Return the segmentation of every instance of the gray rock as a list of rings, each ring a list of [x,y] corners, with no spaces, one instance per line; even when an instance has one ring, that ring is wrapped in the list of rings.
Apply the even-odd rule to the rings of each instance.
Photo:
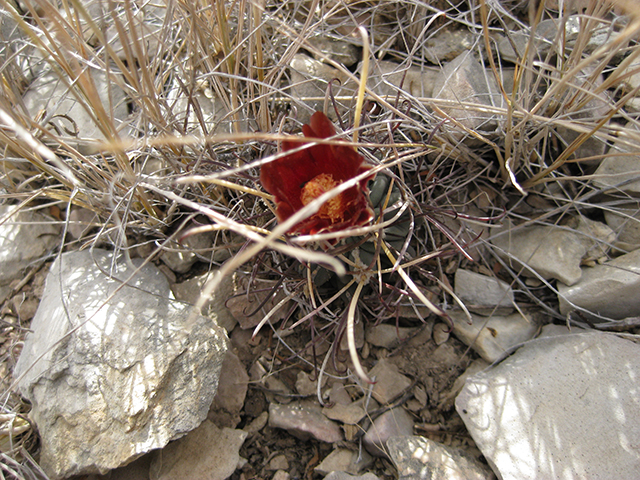
[[[305,440],[312,437],[318,440],[329,443],[334,443],[343,440],[343,435],[341,430],[337,423],[329,419],[322,414],[321,408],[316,402],[300,401],[286,405],[282,405],[272,402],[269,406],[269,424],[271,427],[284,429],[298,438]]]
[[[411,380],[400,372],[397,366],[391,363],[385,359],[381,359],[371,370],[369,373],[370,378],[375,381],[372,390],[372,395],[377,401],[383,405],[388,404],[398,397],[401,393],[411,386]]]
[[[381,479],[373,473],[367,473],[358,476],[354,476],[344,472],[339,472],[335,471],[337,472],[332,472],[325,476],[323,480],[379,480]]]
[[[65,253],[55,261],[47,278],[42,299],[14,372],[20,392],[33,403],[32,416],[41,435],[41,464],[51,478],[87,473],[102,473],[127,463],[148,451],[162,447],[197,427],[206,417],[217,388],[218,377],[226,348],[226,335],[211,319],[195,315],[182,304],[172,300],[167,279],[152,265],[146,265],[137,273],[124,261],[114,261],[112,254],[103,250]]]
[[[450,326],[444,323],[438,323],[434,325],[432,335],[433,340],[436,345],[439,346],[447,342],[450,336]]]
[[[412,417],[402,408],[394,408],[385,412],[374,420],[373,424],[369,428],[363,438],[363,445],[370,454],[380,457],[388,457],[387,442],[390,438],[398,436],[408,436],[413,435],[413,429],[414,423]]]
[[[470,311],[481,314],[500,313],[509,313],[513,311],[514,299],[513,292],[509,284],[496,278],[491,277],[467,270],[457,268],[454,279],[455,285],[454,290],[456,294]]]
[[[326,475],[333,471],[340,472],[344,472],[349,474],[356,475],[363,469],[367,467],[373,462],[373,458],[364,450],[360,455],[357,451],[341,448],[337,448],[326,457],[322,461],[314,470],[316,474]]]
[[[617,234],[615,246],[628,251],[640,248],[640,208],[638,203],[631,203],[624,205],[615,207],[615,211],[605,210],[604,214],[607,225]]]
[[[217,392],[214,398],[208,418],[216,423],[216,425],[231,428],[235,428],[240,421],[240,413],[243,407],[248,387],[249,377],[244,366],[235,353],[227,350],[221,369],[218,385]]]
[[[481,112],[475,107],[462,105],[465,103],[474,103],[483,106],[500,106],[503,98],[499,92],[494,76],[491,72],[487,72],[475,58],[471,52],[465,52],[444,66],[434,85],[433,94],[434,98],[454,102],[455,106],[441,106],[442,110],[469,130],[489,132],[494,131],[497,126],[496,118],[493,114]],[[459,129],[454,133],[456,137],[465,137],[467,133]]]
[[[365,328],[365,337],[366,341],[375,346],[391,350],[400,344],[401,341],[412,336],[416,332],[416,328],[397,327],[391,324],[380,324],[376,325],[368,324]]]
[[[491,240],[496,249],[497,254],[508,262],[512,268],[521,268],[526,265],[522,272],[523,276],[533,276],[531,269],[545,279],[555,278],[567,285],[571,285],[577,282],[583,273],[579,266],[585,257],[598,257],[602,255],[609,244],[615,240],[615,233],[604,224],[586,219],[573,219],[565,226],[544,226],[536,225],[528,227],[514,227],[509,224],[506,225],[506,231],[493,235]]]
[[[313,56],[317,61],[322,61],[324,56],[336,62],[341,63],[347,67],[351,67],[357,63],[360,57],[357,46],[346,41],[331,38],[324,34],[307,38],[307,42],[318,50],[323,55],[317,55],[312,51]]]
[[[436,80],[440,73],[440,68],[435,68],[400,65],[394,62],[381,60],[376,62],[372,69],[369,76],[368,85],[373,91],[394,101],[399,90],[415,97],[431,97],[433,93],[433,87]]]
[[[92,154],[98,152],[96,140],[101,141],[106,139],[96,122],[87,112],[78,99],[81,95],[72,90],[53,72],[48,72],[38,77],[24,94],[23,99],[25,106],[32,117],[37,117],[40,113],[45,112],[44,119],[40,122],[44,128],[51,130],[50,124],[54,124],[59,132],[59,137],[66,143],[76,148],[83,154]],[[102,71],[94,69],[88,69],[90,76],[103,107],[111,116],[116,130],[120,129],[128,114],[124,91],[109,77]]]
[[[323,414],[328,418],[340,421],[341,423],[353,425],[357,424],[366,414],[366,412],[362,402],[353,402],[347,405],[338,403],[323,408]]]
[[[576,308],[587,317],[596,321],[602,321],[607,318],[614,319],[640,316],[640,250],[635,250],[631,252],[600,265],[583,268],[582,278],[577,284],[570,286],[558,285],[558,294],[560,305],[560,311],[564,316]]]
[[[7,221],[0,226],[0,285],[7,285],[13,280],[22,277],[29,266],[35,265],[37,261],[50,254],[61,241],[61,230],[52,218],[38,212],[31,212],[23,211],[13,214],[16,210],[15,206],[1,205],[0,210],[0,219],[12,215]]]
[[[446,392],[441,395],[438,407],[441,411],[448,411],[454,404],[455,399],[462,390],[467,378],[487,368],[490,364],[485,360],[480,358],[474,360],[458,378],[454,382],[451,388]]]
[[[226,428],[219,429],[213,422],[205,420],[199,427],[187,435],[155,453],[150,468],[149,480],[168,480],[181,479],[224,480],[230,477],[239,465],[240,459],[239,451],[247,435],[245,431]]]
[[[164,247],[165,250],[159,258],[172,270],[177,273],[187,273],[191,268],[199,259],[209,263],[226,259],[225,253],[220,259],[216,254],[223,253],[213,251],[214,240],[212,232],[203,232],[196,234],[191,234],[181,238],[179,242],[174,242]],[[184,228],[185,234],[199,225],[192,224]]]
[[[464,343],[470,346],[486,361],[492,363],[504,357],[513,347],[533,338],[538,330],[538,324],[530,318],[525,318],[519,313],[503,316],[496,315],[488,318],[472,315],[473,323],[469,326],[466,315],[459,311],[449,313],[454,322],[453,334]]]
[[[626,69],[619,72],[616,70],[615,74],[619,76],[622,79],[616,84],[621,86],[624,94],[635,90],[636,93],[634,97],[630,98],[625,105],[625,110],[635,112],[640,111],[640,97],[638,94],[640,86],[640,71],[638,71],[639,63],[635,62],[634,64],[629,65]]]
[[[468,379],[464,389],[456,400],[456,408],[474,440],[495,472],[504,480],[538,480],[587,478],[592,479],[637,478],[639,461],[634,439],[640,438],[640,420],[637,414],[640,404],[640,397],[637,393],[637,380],[640,376],[640,345],[608,334],[590,332],[541,338],[527,344],[503,362]]]
[[[487,480],[496,478],[491,470],[461,450],[449,447],[420,436],[400,436],[391,438],[386,442],[391,458],[396,466],[400,480]]]
[[[445,28],[441,30],[434,35],[427,39],[424,43],[423,51],[426,59],[433,64],[439,65],[443,62],[451,61],[460,55],[473,49],[476,37],[471,31],[464,29]]]
[[[640,193],[640,172],[638,167],[639,161],[638,151],[640,148],[640,143],[634,140],[624,139],[618,139],[614,144],[610,151],[608,156],[603,160],[595,172],[593,181],[594,185],[605,190],[620,191],[628,193]]]

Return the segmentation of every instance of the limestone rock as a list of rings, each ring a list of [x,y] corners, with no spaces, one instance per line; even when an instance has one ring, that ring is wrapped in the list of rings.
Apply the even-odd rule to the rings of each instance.
[[[317,403],[305,401],[293,402],[288,405],[281,405],[274,402],[269,405],[269,425],[275,428],[280,428],[288,430],[293,435],[302,439],[307,439],[312,437],[318,440],[329,443],[334,443],[343,440],[343,435],[337,423],[330,420],[322,414],[321,408]]]
[[[349,474],[356,475],[363,469],[370,465],[374,460],[366,451],[362,451],[360,455],[358,451],[341,448],[337,448],[326,457],[322,461],[314,470],[317,474],[326,475],[333,471],[337,471],[344,472]]]
[[[509,313],[513,310],[514,298],[512,289],[507,283],[495,278],[459,268],[455,274],[455,292],[469,310],[480,314],[497,313]]]
[[[524,276],[533,276],[531,269],[545,279],[555,278],[567,285],[571,285],[577,282],[583,273],[580,267],[583,258],[601,255],[607,245],[615,240],[615,234],[606,225],[586,219],[572,219],[566,226],[543,226],[537,225],[526,227],[515,227],[507,224],[506,231],[493,235],[491,240],[495,247],[498,255],[503,258],[514,268],[520,268],[526,266],[522,272]]]
[[[525,318],[519,313],[503,316],[495,315],[489,318],[472,315],[473,322],[470,326],[465,315],[459,311],[449,313],[454,322],[453,334],[464,343],[471,346],[483,359],[490,363],[499,360],[509,353],[511,348],[533,338],[538,330],[538,325],[532,318]]]
[[[230,477],[236,469],[240,461],[239,450],[248,434],[244,431],[225,428],[220,429],[212,422],[205,420],[199,427],[187,435],[155,453],[150,468],[150,480],[196,479],[201,480],[224,480]]]
[[[389,453],[387,447],[387,442],[390,438],[398,436],[409,436],[413,434],[413,427],[414,423],[412,417],[402,408],[394,408],[385,412],[374,420],[373,424],[369,428],[363,438],[363,444],[367,451],[375,456],[382,457],[388,457]]]
[[[206,417],[217,387],[218,377],[226,348],[226,335],[211,319],[191,314],[191,310],[172,299],[167,279],[152,265],[146,265],[136,272],[124,260],[115,260],[110,252],[96,249],[90,251],[65,253],[55,261],[47,278],[42,299],[14,372],[20,392],[33,403],[32,416],[40,432],[42,444],[41,464],[50,477],[57,478],[84,473],[103,473],[133,460],[149,450],[162,447],[197,427]]]
[[[541,338],[528,343],[503,362],[468,379],[463,391],[456,399],[456,408],[474,440],[495,472],[504,480],[593,479],[636,478],[640,462],[634,439],[640,438],[640,422],[637,413],[640,408],[637,380],[640,376],[640,345],[610,334],[588,332]]]
[[[640,250],[635,250],[627,254],[616,258],[603,264],[592,267],[584,267],[581,280],[577,284],[570,286],[558,285],[558,294],[560,305],[560,311],[564,316],[577,307],[583,315],[594,320],[602,321],[607,318],[614,319],[622,319],[640,315],[640,274]]]
[[[0,218],[11,215],[10,219],[0,226],[0,285],[7,285],[13,280],[21,277],[30,265],[50,253],[60,241],[60,227],[54,224],[54,220],[41,213],[23,211],[14,214],[16,207],[3,205],[0,209]]]
[[[372,390],[372,396],[379,402],[384,405],[392,401],[411,385],[411,380],[400,372],[397,366],[382,358],[370,371],[368,376],[375,381]]]
[[[424,437],[416,436],[400,436],[390,438],[387,442],[389,453],[397,468],[400,480],[487,480],[495,478],[492,471],[488,468],[469,456],[461,450],[449,447]]]
[[[638,165],[638,150],[640,146],[637,141],[626,139],[618,139],[614,144],[610,151],[608,156],[600,164],[595,173],[593,182],[595,186],[604,189],[609,189],[635,194],[640,193],[640,175]]]

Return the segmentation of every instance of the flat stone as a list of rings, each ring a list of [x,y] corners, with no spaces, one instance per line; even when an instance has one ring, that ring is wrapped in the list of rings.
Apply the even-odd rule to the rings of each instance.
[[[318,35],[307,38],[307,42],[317,49],[323,55],[318,55],[314,52],[312,52],[313,57],[319,61],[323,61],[324,56],[347,67],[351,67],[357,63],[360,57],[359,51],[357,46],[347,41],[331,38],[325,35]]]
[[[342,423],[354,425],[358,423],[366,414],[366,412],[361,403],[354,402],[347,405],[339,404],[335,404],[330,407],[323,407],[323,414],[328,418],[339,421]]]
[[[375,381],[372,390],[372,396],[382,405],[388,404],[397,397],[411,385],[411,380],[400,372],[397,366],[382,358],[371,370],[369,373],[370,378]]]
[[[640,420],[637,414],[640,408],[637,381],[640,376],[640,345],[610,334],[588,332],[541,338],[528,343],[503,362],[468,379],[462,392],[456,399],[456,407],[474,441],[498,476],[504,480],[593,479],[636,478],[640,463],[640,457],[634,439],[640,438]]]
[[[413,419],[403,408],[394,408],[385,412],[374,420],[373,424],[369,428],[363,438],[363,445],[370,454],[380,457],[388,457],[387,442],[390,438],[398,436],[408,436],[413,435],[413,428],[414,424]]]
[[[390,438],[387,442],[388,451],[398,471],[399,480],[491,480],[495,477],[491,470],[461,450],[449,447],[426,438],[418,436],[400,436]]]
[[[484,106],[501,106],[502,98],[493,75],[487,72],[470,51],[466,51],[444,66],[434,85],[433,92],[433,97],[439,100],[446,100],[458,105],[452,106],[440,106],[442,110],[469,130],[490,132],[495,130],[497,126],[496,118],[493,114],[480,112],[477,108],[466,106],[462,103],[474,103]],[[457,129],[455,135],[462,138],[467,136],[467,132]]]
[[[508,262],[512,268],[520,269],[524,267],[522,274],[529,277],[534,276],[531,269],[543,278],[548,280],[554,278],[567,285],[573,285],[580,279],[582,272],[580,266],[584,257],[594,255],[594,251],[603,250],[615,240],[615,233],[603,224],[582,218],[573,219],[565,226],[541,226],[517,227],[507,224],[504,232],[492,235],[491,241],[496,248],[496,253]]]
[[[215,421],[216,425],[230,428],[234,428],[240,421],[240,413],[244,405],[248,386],[249,377],[244,366],[235,353],[227,351],[223,362],[218,385],[217,392],[214,398],[208,418]]]
[[[558,294],[560,311],[564,316],[576,308],[585,316],[596,321],[603,321],[607,318],[616,320],[640,315],[640,250],[636,250],[602,264],[591,267],[584,267],[581,280],[576,284],[571,286],[558,285]]]
[[[491,277],[467,270],[458,268],[456,271],[454,279],[455,285],[454,290],[456,294],[463,302],[469,310],[480,314],[497,313],[509,313],[513,311],[514,299],[513,292],[509,284],[496,278]]]
[[[0,208],[0,218],[13,214],[6,222],[0,225],[0,285],[8,285],[11,281],[22,277],[27,269],[51,253],[56,246],[61,242],[61,231],[59,226],[55,224],[53,218],[38,212],[22,211],[14,214],[16,207],[3,205]]]
[[[172,299],[167,279],[151,264],[146,264],[125,286],[121,283],[134,273],[128,263],[119,259],[115,261],[109,251],[95,250],[65,253],[54,262],[47,278],[41,302],[14,371],[19,390],[34,405],[31,413],[41,436],[41,465],[50,477],[55,479],[77,474],[102,473],[127,463],[152,449],[161,448],[195,428],[205,419],[215,393],[226,347],[226,335],[211,319],[193,314],[190,308]],[[142,263],[140,259],[135,259],[134,266]]]
[[[184,237],[180,242],[173,242],[163,248],[166,250],[160,255],[161,261],[167,265],[170,269],[177,273],[187,273],[195,263],[200,259],[208,263],[218,260],[212,251],[214,243],[213,232],[204,232]],[[185,233],[198,225],[192,224],[184,229]]]
[[[377,325],[367,325],[365,328],[365,339],[372,345],[385,348],[390,350],[396,347],[403,340],[412,336],[416,330],[415,328],[397,327],[395,325],[387,324],[379,324]]]
[[[400,90],[402,99],[403,91],[415,97],[431,97],[433,93],[433,87],[437,78],[440,73],[440,69],[432,67],[419,67],[411,65],[399,64],[391,61],[379,60],[373,67],[368,82],[368,86],[374,91],[380,95],[395,99]]]
[[[616,247],[629,251],[640,248],[640,208],[637,203],[630,203],[624,205],[615,207],[615,211],[605,210],[604,213],[606,223],[617,235],[615,243]]]
[[[60,137],[68,144],[79,150],[83,154],[92,154],[98,152],[98,146],[96,140],[102,141],[106,140],[105,136],[92,118],[77,99],[74,90],[70,91],[66,83],[60,80],[56,73],[50,72],[42,75],[35,79],[23,96],[23,102],[29,113],[34,118],[44,111],[46,112],[44,128],[51,129],[50,123],[55,124],[61,133]],[[125,119],[128,114],[124,91],[109,77],[102,71],[94,69],[87,69],[90,75],[103,106],[113,120],[117,129]],[[64,134],[66,130],[74,134]]]
[[[267,469],[270,470],[285,470],[285,471],[289,469],[289,462],[287,458],[284,454],[279,454],[281,455],[277,455],[270,460]]]
[[[321,408],[316,402],[303,401],[298,402],[293,402],[287,405],[282,405],[272,402],[269,406],[269,427],[285,429],[293,435],[303,440],[311,438],[329,443],[334,443],[343,440],[343,435],[341,430],[337,423],[329,419],[322,414]]]
[[[340,472],[334,471],[325,476],[323,480],[381,480],[379,477],[372,473],[367,473],[358,476],[354,476],[344,472]]]
[[[344,472],[349,474],[356,475],[363,469],[368,467],[374,460],[364,449],[359,456],[358,451],[341,448],[337,448],[326,457],[322,461],[314,470],[316,474],[326,475],[333,471],[337,471]]]
[[[485,360],[491,363],[499,360],[509,353],[512,348],[533,338],[539,329],[538,324],[530,318],[525,318],[519,313],[503,316],[482,317],[472,314],[473,323],[469,326],[466,315],[459,311],[454,311],[449,313],[454,322],[453,332],[456,337],[475,351]]]
[[[639,157],[638,152],[640,148],[640,143],[634,140],[624,139],[618,139],[611,148],[607,157],[602,160],[594,175],[593,184],[597,187],[607,190],[618,191],[635,194],[640,192],[640,176]]]
[[[435,65],[439,65],[443,62],[451,61],[460,55],[473,49],[476,39],[476,35],[467,29],[446,28],[439,31],[425,41],[424,46],[422,50],[427,60]]]
[[[239,451],[247,435],[245,431],[226,428],[219,429],[213,422],[205,420],[199,427],[184,437],[170,444],[163,449],[155,453],[151,464],[149,478],[153,480],[164,480],[185,479],[189,478],[207,480],[224,480],[230,477],[236,469],[240,461]]]

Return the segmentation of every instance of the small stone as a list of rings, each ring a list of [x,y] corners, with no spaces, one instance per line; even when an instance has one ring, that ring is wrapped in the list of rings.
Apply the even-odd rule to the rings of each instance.
[[[323,480],[380,480],[379,477],[372,473],[367,473],[363,475],[358,476],[354,476],[347,473],[343,472],[334,471],[325,476]]]
[[[575,309],[579,309],[580,313],[593,321],[600,322],[610,319],[623,319],[629,317],[637,317],[640,312],[640,296],[638,292],[640,285],[640,250],[636,250],[594,267],[584,267],[582,277],[579,282],[571,286],[558,285],[559,308],[562,314],[566,315]]]
[[[432,63],[438,65],[444,62],[452,61],[458,56],[474,48],[475,40],[476,36],[471,31],[464,29],[447,28],[439,31],[424,42],[423,52],[427,60]]]
[[[312,52],[313,57],[319,61],[323,61],[323,57],[325,56],[338,63],[341,63],[347,67],[350,67],[357,63],[360,57],[356,46],[346,41],[330,38],[325,35],[320,35],[316,36],[310,37],[307,40],[312,46],[319,50],[322,55],[318,55],[314,52]]]
[[[411,385],[411,380],[400,372],[397,366],[382,358],[369,372],[369,377],[375,381],[372,390],[372,395],[377,401],[383,405],[389,404]]]
[[[481,314],[510,313],[513,311],[514,297],[511,287],[505,282],[498,279],[467,270],[461,269],[457,269],[455,275],[455,293],[470,311]]]
[[[341,448],[337,448],[326,457],[322,461],[314,470],[316,474],[326,475],[333,471],[345,472],[349,474],[356,475],[363,469],[368,467],[374,460],[366,451],[362,451],[360,455],[358,451]]]
[[[466,381],[466,379],[484,370],[490,366],[488,362],[481,358],[479,358],[474,360],[458,378],[454,382],[450,390],[442,394],[439,402],[438,409],[441,411],[447,411],[454,405],[454,401],[457,396],[462,390]]]
[[[396,97],[398,93],[406,92],[415,97],[431,97],[433,93],[433,86],[440,73],[440,69],[436,68],[401,65],[394,62],[381,60],[376,62],[370,74],[368,85],[372,90],[382,96]]]
[[[155,454],[150,467],[150,480],[172,480],[182,478],[193,478],[217,480],[223,480],[231,476],[236,469],[240,461],[239,451],[247,435],[245,431],[226,428],[220,429],[210,421],[206,420],[199,427],[189,434],[169,445]]]
[[[418,436],[400,436],[389,438],[387,445],[390,456],[396,466],[400,480],[426,479],[441,480],[492,480],[494,476],[491,470],[461,450],[449,447],[426,438]],[[425,477],[424,472],[429,472],[429,476]]]
[[[441,323],[437,323],[433,328],[433,340],[435,344],[439,346],[446,342],[449,338],[449,328],[450,328],[447,324]]]
[[[314,402],[301,401],[299,402],[293,402],[288,405],[282,405],[275,403],[271,403],[269,407],[269,425],[274,428],[279,428],[284,429],[298,438],[305,440],[313,437],[317,440],[329,443],[334,443],[343,440],[343,435],[338,424],[327,418],[322,414],[321,406]]]
[[[290,478],[290,476],[288,472],[282,470],[278,470],[274,475],[272,480],[289,480]]]
[[[640,210],[637,203],[631,203],[618,206],[612,211],[608,209],[604,212],[605,219],[608,226],[617,234],[615,246],[621,249],[629,251],[640,248]]]
[[[416,329],[414,328],[396,327],[395,325],[385,324],[379,324],[377,325],[367,325],[365,332],[365,337],[366,341],[375,346],[385,348],[389,350],[393,349],[404,340],[410,337],[415,333]]]
[[[80,239],[86,235],[95,227],[101,223],[96,213],[88,209],[77,207],[72,207],[68,219],[68,233],[75,239]]]
[[[244,366],[240,361],[235,353],[228,351],[223,362],[216,395],[214,398],[208,418],[221,427],[235,428],[240,421],[240,413],[244,404],[248,386],[249,377]]]
[[[247,433],[248,436],[252,436],[260,431],[267,425],[268,419],[268,412],[264,411],[250,422],[250,423],[242,429]]]
[[[412,418],[403,408],[393,408],[384,413],[374,420],[373,424],[369,428],[363,438],[363,445],[370,454],[380,457],[388,457],[387,442],[390,438],[397,436],[408,436],[413,435],[413,429],[414,423]]]
[[[317,391],[317,379],[312,381],[310,378],[310,375],[303,371],[299,371],[297,377],[295,386],[298,393],[303,396],[309,396],[316,395]]]
[[[640,419],[636,413],[640,408],[640,397],[637,392],[637,380],[640,376],[640,346],[632,341],[601,332],[584,332],[541,338],[529,342],[504,361],[467,379],[464,389],[456,399],[456,408],[476,444],[502,480],[546,480],[554,478],[624,479],[637,477],[638,455],[632,439],[640,438]]]
[[[281,455],[277,455],[270,460],[267,469],[270,470],[283,470],[285,471],[289,469],[289,462],[284,454],[279,454]]]
[[[611,189],[615,192],[620,191],[635,194],[640,193],[640,177],[638,170],[640,142],[630,139],[618,139],[610,150],[608,156],[602,160],[594,175],[593,185],[602,189]]]
[[[187,273],[195,263],[200,259],[208,261],[213,261],[212,245],[214,244],[212,232],[206,232],[185,236],[179,243],[175,242],[164,247],[165,251],[161,254],[160,259],[172,270],[177,273]],[[197,225],[194,224],[190,227],[185,228],[185,233]]]
[[[464,343],[472,347],[482,358],[491,363],[499,360],[509,353],[512,348],[533,338],[538,330],[538,324],[530,318],[525,318],[519,313],[506,316],[493,316],[488,318],[472,315],[473,325],[468,324],[466,315],[459,311],[449,313],[454,322],[453,334]]]
[[[325,416],[333,420],[337,420],[345,424],[357,424],[366,414],[366,410],[359,404],[355,402],[348,405],[335,404],[330,407],[324,407],[322,411]]]

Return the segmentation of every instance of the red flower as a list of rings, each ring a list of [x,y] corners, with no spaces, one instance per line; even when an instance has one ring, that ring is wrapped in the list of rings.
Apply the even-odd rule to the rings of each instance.
[[[363,165],[364,158],[351,147],[325,144],[316,144],[297,152],[286,155],[261,167],[260,179],[264,189],[275,197],[277,218],[281,223],[316,198],[346,181],[370,169]],[[373,178],[370,176],[359,181],[358,185],[348,189],[324,203],[318,212],[294,226],[288,233],[311,234],[333,232],[368,223],[374,217],[368,197],[367,182]],[[331,122],[321,111],[313,113],[309,124],[303,125],[302,130],[305,137],[325,139],[334,136],[336,132]],[[282,141],[282,148],[284,152],[301,147],[305,143]]]

